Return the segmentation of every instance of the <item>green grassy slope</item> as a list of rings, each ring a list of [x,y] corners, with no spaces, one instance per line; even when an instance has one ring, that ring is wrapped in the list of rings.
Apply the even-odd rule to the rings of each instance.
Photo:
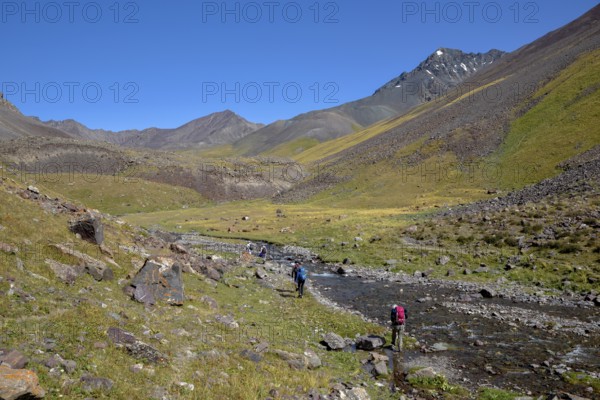
[[[522,176],[519,182],[510,181],[509,176],[502,180],[505,187],[523,186],[555,175],[561,171],[557,168],[558,164],[599,144],[600,144],[600,128],[598,124],[600,120],[600,49],[582,57],[562,72],[558,77],[542,87],[535,93],[533,100],[539,102],[533,108],[513,122],[511,129],[502,146],[497,153],[490,157],[490,161],[499,163],[500,168],[507,170],[516,165],[522,166],[528,173]]]
[[[138,255],[122,249],[136,247],[136,237],[146,234],[116,220],[105,219],[105,244],[114,254],[114,281],[95,282],[89,275],[82,275],[73,285],[61,284],[45,264],[46,258],[73,265],[77,261],[54,250],[52,243],[70,243],[77,250],[97,259],[106,259],[96,246],[77,239],[67,228],[70,216],[45,211],[35,202],[21,198],[17,193],[26,186],[16,181],[17,177],[7,174],[0,190],[0,259],[0,349],[19,349],[30,360],[26,367],[37,373],[49,399],[82,399],[87,398],[148,399],[157,388],[164,388],[172,399],[266,398],[273,388],[284,396],[305,395],[312,389],[327,394],[334,381],[361,379],[359,354],[324,352],[317,346],[323,332],[335,331],[344,336],[368,333],[384,333],[383,328],[366,323],[355,316],[326,309],[309,294],[302,301],[302,308],[290,314],[299,300],[293,296],[285,297],[281,293],[294,293],[291,282],[284,276],[279,284],[281,292],[262,285],[255,280],[253,271],[242,265],[226,274],[223,282],[215,286],[199,276],[183,274],[187,299],[183,308],[159,305],[150,309],[129,299],[121,290],[128,275],[144,260]],[[135,373],[131,367],[140,362],[109,343],[106,332],[109,327],[121,327],[156,348],[169,358],[165,365],[154,365],[141,360],[144,370]],[[269,342],[269,349],[296,352],[311,349],[316,351],[327,366],[316,370],[295,370],[273,353],[265,353],[261,362],[256,364],[243,356],[241,351],[255,348],[256,339]],[[85,393],[78,379],[86,374],[111,379],[115,386],[108,392]],[[73,371],[51,370],[43,364],[54,354],[77,363]],[[239,329],[227,329],[215,321],[216,314],[230,314],[241,324]],[[374,396],[385,398],[385,391],[372,383],[368,388]],[[211,309],[201,298],[206,295],[216,300],[219,308]],[[215,349],[219,357],[203,357],[198,354]],[[181,386],[180,381],[194,385],[194,390]],[[162,255],[168,255],[168,250],[156,250]],[[15,248],[16,253],[6,249],[5,245]],[[149,337],[159,333],[163,335],[155,339]],[[16,268],[20,259],[22,268]]]

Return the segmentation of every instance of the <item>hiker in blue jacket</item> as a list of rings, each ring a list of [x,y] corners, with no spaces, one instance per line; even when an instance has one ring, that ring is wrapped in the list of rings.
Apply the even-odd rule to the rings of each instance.
[[[301,265],[298,269],[296,275],[297,291],[298,289],[299,294],[299,298],[303,298],[303,291],[304,287],[308,274],[305,266]]]

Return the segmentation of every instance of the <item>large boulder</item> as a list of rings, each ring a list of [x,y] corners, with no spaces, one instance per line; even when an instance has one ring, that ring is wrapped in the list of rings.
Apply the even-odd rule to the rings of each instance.
[[[80,235],[82,239],[98,245],[103,244],[104,236],[103,225],[99,216],[90,213],[70,222],[69,228],[72,232]]]
[[[45,396],[45,392],[39,385],[39,381],[37,376],[33,371],[21,369],[13,369],[6,365],[0,365],[0,399],[7,400],[27,399],[31,400],[40,399]]]
[[[324,335],[323,340],[324,344],[326,345],[328,349],[333,350],[340,350],[346,347],[346,343],[344,339],[340,336],[335,333],[331,332]]]
[[[373,335],[369,335],[367,336],[362,336],[357,339],[356,344],[357,349],[365,350],[370,351],[379,348],[383,347],[386,343],[385,338],[379,336]]]
[[[150,305],[154,304],[158,301],[162,301],[174,305],[182,305],[184,300],[184,289],[181,275],[182,269],[178,263],[170,265],[158,261],[148,259],[132,280],[128,289],[128,293],[137,301]]]

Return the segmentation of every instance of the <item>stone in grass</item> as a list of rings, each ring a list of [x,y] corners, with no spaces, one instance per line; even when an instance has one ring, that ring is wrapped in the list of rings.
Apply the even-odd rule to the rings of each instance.
[[[255,363],[262,361],[262,356],[259,354],[251,350],[246,349],[240,352],[240,356],[251,361]]]
[[[96,377],[87,374],[82,376],[80,380],[81,384],[81,389],[87,393],[99,391],[102,392],[109,392],[112,388],[115,383],[111,380],[106,378]]]
[[[8,366],[13,369],[21,369],[25,367],[28,362],[28,358],[17,350],[12,350],[1,353],[0,358],[0,364]]]

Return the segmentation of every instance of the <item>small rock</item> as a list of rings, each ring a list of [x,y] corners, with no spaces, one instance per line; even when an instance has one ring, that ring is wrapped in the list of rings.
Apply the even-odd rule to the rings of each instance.
[[[208,305],[210,309],[216,309],[218,308],[218,304],[216,300],[208,296],[202,296],[200,300],[204,303]]]
[[[144,365],[140,363],[139,364],[135,364],[130,367],[130,371],[134,373],[138,373],[142,371],[144,367]]]
[[[374,364],[374,368],[373,371],[375,375],[376,376],[384,376],[388,374],[388,369],[387,362],[383,361],[379,361]]]
[[[182,245],[177,243],[171,243],[170,246],[170,250],[178,254],[189,254],[189,250]]]
[[[260,362],[262,360],[262,356],[259,354],[253,351],[246,349],[247,350],[243,350],[240,354],[240,356],[256,363]]]
[[[320,358],[313,350],[309,349],[308,349],[303,353],[304,357],[304,361],[308,369],[314,369],[318,368],[322,366],[322,362]]]
[[[26,366],[28,362],[28,358],[20,352],[16,350],[11,350],[11,351],[4,353],[0,356],[0,364],[5,365],[13,369],[22,369]]]
[[[263,280],[267,278],[268,275],[267,272],[263,269],[259,267],[259,268],[256,269],[255,276],[259,279]]]
[[[85,375],[80,378],[81,386],[83,391],[88,393],[96,391],[107,392],[111,390],[114,384],[112,380],[105,378],[98,377],[94,377],[90,375]]]
[[[451,259],[447,256],[441,256],[436,260],[436,264],[438,265],[445,266],[450,260]]]
[[[266,342],[261,342],[255,347],[254,351],[258,353],[262,353],[263,352],[269,348],[269,344]]]

